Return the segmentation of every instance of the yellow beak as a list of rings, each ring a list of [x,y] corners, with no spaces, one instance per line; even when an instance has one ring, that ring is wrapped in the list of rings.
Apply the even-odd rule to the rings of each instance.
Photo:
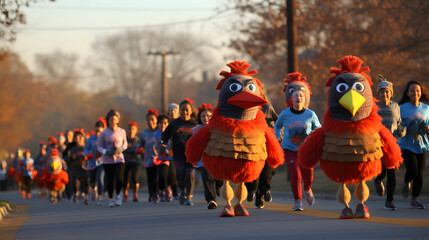
[[[366,100],[364,97],[357,92],[353,90],[352,90],[343,95],[339,101],[340,104],[345,108],[354,116],[358,110]]]
[[[51,166],[54,171],[57,170],[58,166],[58,163],[54,161],[54,162],[51,163]]]

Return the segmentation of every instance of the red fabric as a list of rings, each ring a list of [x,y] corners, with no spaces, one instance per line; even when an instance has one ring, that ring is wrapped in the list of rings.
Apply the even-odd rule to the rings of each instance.
[[[371,113],[366,119],[354,122],[345,122],[332,119],[329,109],[325,114],[322,127],[317,129],[308,136],[303,144],[298,149],[298,161],[303,167],[312,168],[320,161],[320,167],[331,180],[339,183],[354,184],[361,180],[369,180],[378,175],[382,169],[382,161],[386,163],[386,167],[391,168],[398,168],[402,161],[401,152],[397,144],[395,139],[392,135],[381,123],[381,118],[377,113],[377,107],[375,103]],[[377,132],[380,134],[383,145],[383,155],[382,160],[378,160],[370,162],[339,162],[320,159],[324,138],[323,134],[327,131],[337,135],[341,135],[346,132],[351,133],[359,133],[372,134]]]
[[[265,119],[265,115],[259,110],[254,120],[244,121],[237,121],[233,119],[224,117],[219,114],[219,108],[216,107],[208,125],[200,128],[197,133],[190,138],[187,142],[185,154],[188,162],[197,163],[202,157],[204,166],[213,177],[217,179],[227,179],[235,183],[250,182],[258,178],[265,164],[265,160],[272,166],[276,167],[284,162],[282,150],[271,129],[267,125]],[[267,159],[263,159],[259,161],[253,161],[234,159],[223,157],[213,157],[203,153],[210,136],[210,129],[215,129],[232,134],[240,132],[252,132],[257,130],[265,132],[267,152],[269,155]]]
[[[285,92],[286,88],[289,83],[296,82],[301,82],[306,85],[308,90],[309,90],[310,96],[312,93],[310,87],[305,76],[302,76],[302,73],[298,72],[288,73],[289,80],[288,78],[286,78],[283,80],[286,84],[285,85],[283,88],[283,92]],[[291,104],[290,106],[292,106]]]
[[[16,172],[16,168],[12,167],[10,167],[7,171],[7,175],[9,179],[11,179],[15,176]]]
[[[253,78],[256,82],[259,87],[263,86],[262,85],[260,81],[256,78],[252,76],[258,73],[258,71],[254,69],[249,71],[247,71],[248,69],[251,65],[246,62],[247,61],[241,61],[237,60],[227,64],[227,66],[232,70],[229,72],[225,71],[222,71],[218,74],[224,77],[225,78],[221,79],[216,88],[218,90],[220,90],[225,80],[230,77],[236,75],[240,75],[249,76]]]
[[[363,60],[355,56],[348,55],[350,56],[341,57],[337,62],[341,65],[340,69],[333,67],[331,67],[330,73],[334,73],[334,76],[330,77],[325,84],[326,87],[330,87],[332,84],[335,77],[343,73],[358,73],[364,76],[368,81],[371,87],[373,84],[370,77],[370,76],[365,73],[366,72],[370,72],[370,71],[369,67],[365,67],[361,68],[362,63],[363,65]]]
[[[63,170],[58,174],[53,174],[47,173],[46,176],[45,183],[45,187],[50,190],[57,190],[61,189],[61,187],[69,182],[69,177],[67,173]]]
[[[304,189],[307,190],[311,189],[312,184],[313,180],[313,169],[305,168],[300,166],[297,160],[298,159],[297,152],[285,149],[284,151],[285,161],[287,164],[290,174],[290,181],[291,187],[295,201],[299,199],[302,200],[302,193],[301,178],[304,183]]]
[[[46,176],[46,170],[42,170],[41,173],[38,173],[34,181],[36,186],[36,187],[41,188],[43,188],[45,183],[44,183]]]

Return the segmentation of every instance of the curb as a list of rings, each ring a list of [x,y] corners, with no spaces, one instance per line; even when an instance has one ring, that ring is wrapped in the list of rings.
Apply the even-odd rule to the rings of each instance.
[[[9,204],[5,204],[5,205],[0,206],[0,221],[9,214],[9,213],[12,209]]]

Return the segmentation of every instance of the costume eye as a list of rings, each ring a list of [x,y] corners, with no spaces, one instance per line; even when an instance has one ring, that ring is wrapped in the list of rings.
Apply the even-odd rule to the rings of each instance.
[[[301,91],[305,91],[305,87],[300,87],[299,90]]]
[[[292,94],[295,90],[293,87],[288,90],[289,94]]]
[[[337,92],[341,93],[347,90],[349,87],[346,83],[341,83],[337,85],[336,88]]]
[[[236,92],[242,89],[242,85],[238,83],[233,83],[229,86],[229,90],[233,92]]]
[[[256,87],[255,84],[250,84],[246,86],[247,90],[251,92],[255,92],[256,91]]]
[[[353,84],[352,88],[358,92],[362,92],[365,88],[364,84],[360,83],[361,82],[357,82]]]

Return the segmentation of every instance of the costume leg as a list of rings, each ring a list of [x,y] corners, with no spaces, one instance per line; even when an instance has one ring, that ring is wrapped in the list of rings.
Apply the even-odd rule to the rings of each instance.
[[[236,217],[237,216],[248,216],[249,214],[248,212],[242,204],[243,200],[247,198],[248,191],[244,183],[245,182],[238,184],[234,192],[234,194],[238,202],[235,206],[234,209]]]
[[[225,199],[227,204],[221,214],[220,217],[230,217],[235,216],[234,211],[234,210],[231,205],[231,200],[233,199],[234,195],[234,193],[230,185],[228,180],[225,180],[225,181],[221,189],[221,196]]]
[[[368,199],[369,195],[369,189],[365,182],[363,181],[361,181],[357,183],[354,195],[355,195],[355,197],[360,203],[357,205],[356,210],[354,217],[357,218],[364,218],[366,219],[370,217],[367,206],[363,203]]]
[[[340,214],[340,219],[349,219],[353,218],[353,214],[352,210],[349,206],[349,203],[351,199],[351,195],[345,183],[341,183],[340,187],[337,192],[337,201],[345,205],[345,207],[342,211],[341,216]]]

